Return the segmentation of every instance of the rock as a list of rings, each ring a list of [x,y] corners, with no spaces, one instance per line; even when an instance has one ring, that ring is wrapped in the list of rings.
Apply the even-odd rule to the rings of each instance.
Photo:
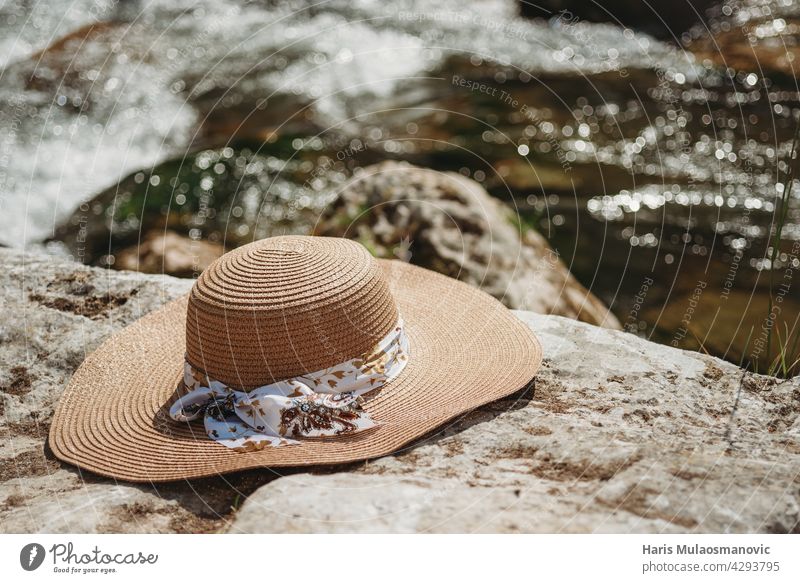
[[[476,182],[454,173],[444,173],[396,162],[385,162],[366,168],[351,181],[334,203],[328,207],[315,228],[315,234],[355,238],[378,256],[401,259],[464,281],[482,289],[500,300],[510,308],[560,315],[612,328],[620,328],[619,322],[600,301],[577,281],[541,235],[523,224],[511,209],[490,195]]]
[[[55,459],[45,442],[55,404],[74,369],[110,334],[189,289],[192,280],[88,268],[59,258],[0,248],[3,321],[0,328],[0,432],[0,532],[288,532],[323,531],[764,532],[800,531],[800,493],[797,486],[800,463],[800,378],[784,382],[748,373],[720,360],[654,344],[637,337],[556,317],[518,313],[540,335],[546,362],[532,390],[481,408],[392,456],[342,467],[284,471],[256,470],[207,479],[154,485],[120,483],[82,472]]]
[[[800,529],[800,378],[785,382],[750,374],[720,360],[654,344],[630,334],[606,330],[565,319],[518,312],[519,316],[536,331],[544,347],[545,365],[535,382],[534,390],[480,409],[402,452],[338,473],[293,475],[275,480],[252,495],[236,515],[230,532],[794,532]]]
[[[65,259],[1,249],[0,260],[5,267],[0,278],[0,307],[5,315],[0,322],[0,443],[0,532],[205,532],[219,529],[239,498],[272,478],[262,472],[188,483],[166,484],[151,487],[123,484],[82,472],[57,460],[45,443],[54,408],[71,375],[90,352],[115,331],[188,291],[193,281],[84,267]]]
[[[116,254],[115,267],[122,270],[139,271],[145,273],[162,273],[174,275],[181,277],[196,277],[210,264],[224,253],[224,249],[222,245],[206,241],[198,241],[178,234],[172,231],[151,231],[144,238],[141,244],[129,247]]]

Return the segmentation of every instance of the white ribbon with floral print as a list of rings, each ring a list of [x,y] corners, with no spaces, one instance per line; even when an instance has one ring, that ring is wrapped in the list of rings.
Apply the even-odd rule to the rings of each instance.
[[[211,439],[238,451],[251,451],[300,443],[292,438],[332,436],[358,432],[377,425],[363,408],[361,395],[378,388],[399,375],[408,362],[408,340],[401,319],[372,350],[362,356],[322,370],[245,391],[237,390],[211,378],[185,361],[184,382],[186,392],[170,407],[170,416],[178,422],[189,422],[203,416],[206,432]]]

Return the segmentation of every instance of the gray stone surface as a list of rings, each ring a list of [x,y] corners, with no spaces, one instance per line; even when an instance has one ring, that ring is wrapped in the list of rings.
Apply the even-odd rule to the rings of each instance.
[[[0,261],[4,267],[0,280],[0,364],[0,529],[4,532],[148,532],[170,532],[181,527],[169,523],[181,516],[200,530],[203,520],[168,497],[154,495],[152,489],[116,484],[112,481],[82,475],[76,469],[60,464],[45,446],[50,420],[59,397],[70,376],[88,354],[113,332],[189,289],[191,282],[172,278],[86,268],[73,263],[43,255],[23,255],[20,251],[0,250]]]
[[[392,456],[351,466],[298,471],[257,470],[202,480],[153,485],[129,485],[83,473],[54,459],[45,442],[53,409],[72,372],[109,334],[189,289],[191,281],[87,268],[51,257],[0,249],[0,311],[0,486],[0,531],[7,532],[348,532],[417,531],[514,532],[797,532],[800,513],[800,379],[780,382],[747,373],[719,360],[654,344],[633,336],[557,317],[520,313],[544,343],[545,363],[533,390],[485,407]]]
[[[275,480],[252,495],[237,514],[230,530],[236,532],[791,532],[800,528],[800,379],[782,382],[749,374],[719,360],[650,343],[629,334],[606,330],[557,317],[518,313],[540,335],[546,362],[532,392],[479,410],[429,440],[395,456],[373,461],[353,470],[326,475],[295,475]],[[739,402],[732,420],[731,413],[739,393]]]

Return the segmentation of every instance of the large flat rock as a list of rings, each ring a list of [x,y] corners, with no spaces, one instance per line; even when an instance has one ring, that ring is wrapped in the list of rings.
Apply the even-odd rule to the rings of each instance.
[[[800,381],[779,381],[749,374],[724,361],[654,344],[627,333],[611,331],[561,318],[517,312],[541,338],[546,361],[531,391],[475,412],[400,454],[337,473],[291,475],[274,481],[254,492],[236,515],[230,530],[234,532],[793,532],[800,529]]]
[[[750,374],[720,360],[657,345],[631,335],[556,317],[517,312],[539,334],[547,360],[532,389],[473,412],[393,456],[345,467],[287,471],[258,470],[207,479],[166,484],[126,484],[88,474],[56,460],[45,443],[52,412],[72,372],[110,334],[189,289],[189,280],[89,268],[52,257],[0,249],[0,306],[4,315],[0,325],[0,528],[5,532],[383,532],[454,531],[633,532],[784,532],[800,530],[800,380],[778,381]]]

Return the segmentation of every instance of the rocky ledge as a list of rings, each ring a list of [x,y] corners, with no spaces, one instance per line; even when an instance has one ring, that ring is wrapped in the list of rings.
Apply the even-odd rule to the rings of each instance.
[[[167,484],[131,485],[83,473],[56,460],[45,443],[52,411],[72,371],[110,334],[190,288],[191,280],[88,268],[47,256],[0,250],[3,319],[0,323],[0,434],[0,530],[7,532],[382,532],[519,532],[800,532],[800,378],[783,381],[746,373],[721,360],[654,344],[632,335],[553,316],[517,312],[540,336],[545,354],[544,366],[530,389],[476,411],[394,455],[364,463],[305,471],[252,471],[216,478]]]

